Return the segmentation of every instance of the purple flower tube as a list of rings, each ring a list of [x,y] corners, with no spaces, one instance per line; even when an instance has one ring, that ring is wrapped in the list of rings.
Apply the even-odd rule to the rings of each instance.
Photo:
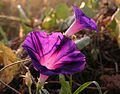
[[[97,28],[97,26],[94,20],[86,16],[82,11],[83,10],[81,10],[75,6],[73,5],[74,12],[75,18],[74,22],[72,24],[65,33],[65,35],[70,36],[80,31],[81,30],[85,29],[89,29],[98,31]]]

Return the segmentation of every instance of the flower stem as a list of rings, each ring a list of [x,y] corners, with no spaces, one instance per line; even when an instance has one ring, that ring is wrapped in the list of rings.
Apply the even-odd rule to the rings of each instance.
[[[36,93],[34,94],[38,94],[38,86],[36,84]],[[37,82],[37,84],[38,84],[38,83]]]
[[[70,75],[70,82],[71,92],[72,90],[72,75]]]
[[[36,84],[36,94],[38,94],[38,92],[42,90],[43,87],[45,82],[48,78],[50,76],[48,76],[41,74],[40,73],[40,78],[39,78],[37,83]]]
[[[29,91],[29,94],[32,94],[31,90],[31,86],[28,87]]]
[[[36,93],[34,94],[40,94],[38,93],[42,94],[41,91],[44,85],[44,84],[41,83],[39,78],[38,81],[36,84]]]

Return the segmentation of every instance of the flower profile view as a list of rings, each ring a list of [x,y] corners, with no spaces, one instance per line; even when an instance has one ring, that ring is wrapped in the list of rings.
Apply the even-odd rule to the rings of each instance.
[[[34,68],[40,72],[40,78],[43,80],[47,79],[49,75],[64,74],[70,74],[81,71],[84,69],[85,63],[85,58],[84,54],[81,53],[77,48],[74,42],[69,38],[65,36],[61,33],[53,33],[49,34],[45,32],[35,31],[34,32],[30,32],[27,36],[24,42],[23,47],[28,53],[32,60]]]
[[[89,29],[98,31],[97,28],[97,26],[94,20],[86,16],[82,11],[83,10],[81,10],[75,6],[73,5],[74,12],[75,18],[74,22],[72,24],[65,33],[65,35],[70,36],[80,31],[81,30],[85,29]]]

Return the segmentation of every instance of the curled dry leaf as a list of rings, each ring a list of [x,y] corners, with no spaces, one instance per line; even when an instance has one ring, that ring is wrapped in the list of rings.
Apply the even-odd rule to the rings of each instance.
[[[6,66],[6,65],[14,63],[17,59],[16,56],[11,49],[5,46],[4,44],[0,43],[0,65]],[[9,84],[12,80],[16,74],[19,68],[19,65],[13,65],[1,71],[0,72],[0,79],[7,84]],[[5,87],[1,82],[0,85],[0,90],[4,88]]]

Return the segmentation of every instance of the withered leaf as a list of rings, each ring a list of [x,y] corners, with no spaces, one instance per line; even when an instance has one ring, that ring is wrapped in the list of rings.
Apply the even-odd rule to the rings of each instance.
[[[0,43],[0,64],[4,66],[8,65],[9,64],[14,63],[17,59],[16,55],[15,55],[11,49],[4,45],[5,44]],[[16,74],[19,68],[19,65],[13,65],[7,68],[2,71],[0,71],[0,79],[7,84],[9,84],[12,80]],[[0,90],[4,88],[5,87],[1,82],[0,85]]]

